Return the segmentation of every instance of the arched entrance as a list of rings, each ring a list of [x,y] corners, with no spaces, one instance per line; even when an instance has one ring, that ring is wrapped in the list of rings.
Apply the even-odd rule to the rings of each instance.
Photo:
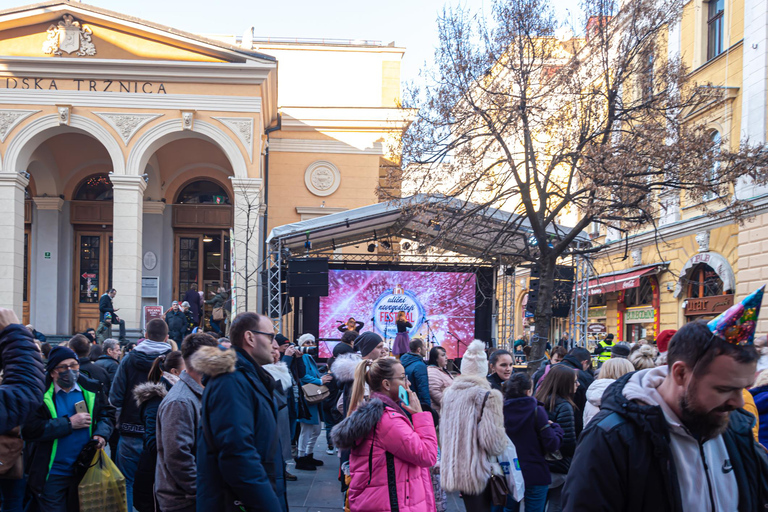
[[[214,295],[219,285],[229,290],[231,286],[231,230],[233,219],[233,209],[231,205],[230,193],[220,184],[210,179],[196,179],[186,184],[178,193],[173,206],[173,223],[175,239],[174,263],[174,288],[173,295],[176,300],[181,300],[194,283],[206,299]],[[209,315],[211,306],[206,306],[206,319]]]
[[[75,284],[74,299],[74,313],[73,328],[76,333],[99,324],[99,312],[98,305],[100,296],[112,287],[113,271],[113,242],[112,229],[113,195],[112,184],[107,174],[99,173],[83,179],[78,185],[72,198],[70,214],[74,232],[74,269],[73,280]]]
[[[674,296],[678,297],[682,295],[685,299],[682,305],[686,321],[691,321],[699,319],[712,319],[729,308],[734,303],[735,277],[732,267],[725,257],[715,252],[703,252],[695,255],[687,261],[682,270],[680,279],[677,284]]]

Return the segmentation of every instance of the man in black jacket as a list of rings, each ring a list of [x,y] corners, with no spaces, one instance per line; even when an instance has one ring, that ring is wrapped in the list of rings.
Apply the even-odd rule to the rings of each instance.
[[[101,323],[104,319],[104,313],[110,313],[111,317],[112,325],[119,325],[119,341],[123,343],[127,342],[126,335],[125,322],[116,315],[116,311],[120,310],[113,307],[113,300],[116,295],[116,290],[113,288],[101,296],[99,302],[99,310],[100,314],[99,319]]]
[[[193,361],[195,368],[205,374],[201,418],[201,432],[197,447],[197,510],[229,512],[241,511],[288,512],[284,473],[284,463],[277,423],[277,412],[273,398],[274,380],[261,366],[272,363],[272,345],[275,337],[271,321],[266,317],[247,312],[238,315],[231,326],[230,337],[233,347],[225,352],[213,346],[201,348]]]
[[[87,338],[81,334],[77,334],[70,339],[68,343],[70,349],[74,351],[78,358],[80,366],[80,373],[99,383],[102,387],[106,395],[108,395],[108,389],[111,384],[111,381],[105,369],[89,360],[89,356],[91,345]]]
[[[704,321],[685,324],[670,341],[667,366],[627,374],[609,387],[602,398],[601,411],[591,422],[582,435],[570,468],[563,495],[563,511],[679,512],[735,510],[749,512],[768,509],[768,459],[763,449],[755,442],[751,430],[755,418],[743,410],[742,390],[753,382],[758,355],[754,347],[731,344],[712,334]]]
[[[120,363],[119,359],[120,355],[120,348],[118,342],[113,339],[106,339],[102,345],[103,351],[103,355],[98,358],[95,362],[95,364],[103,368],[107,373],[109,385],[106,391],[108,393]]]

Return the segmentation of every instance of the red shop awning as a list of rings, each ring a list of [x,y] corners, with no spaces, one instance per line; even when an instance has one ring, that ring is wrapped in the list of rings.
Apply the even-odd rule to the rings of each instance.
[[[653,266],[642,269],[598,277],[589,281],[588,290],[588,295],[594,295],[607,293],[629,289],[639,287],[641,276],[657,274],[659,266]]]

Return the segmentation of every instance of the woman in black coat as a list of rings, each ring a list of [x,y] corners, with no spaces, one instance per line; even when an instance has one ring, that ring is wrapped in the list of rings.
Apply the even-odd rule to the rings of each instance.
[[[582,413],[574,404],[573,397],[578,387],[578,374],[573,370],[565,366],[555,365],[549,372],[538,387],[535,395],[536,399],[543,403],[550,421],[559,424],[563,431],[563,437],[560,447],[561,459],[548,461],[552,478],[547,498],[549,512],[557,512],[561,511],[560,498],[564,482],[569,469],[571,460],[575,451],[578,434],[577,430],[576,417]]]

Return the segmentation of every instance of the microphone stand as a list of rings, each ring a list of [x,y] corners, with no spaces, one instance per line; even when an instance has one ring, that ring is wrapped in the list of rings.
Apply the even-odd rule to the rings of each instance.
[[[427,319],[429,318],[425,319],[425,324],[426,322],[428,332],[427,333],[427,338],[428,342],[432,344],[433,347],[436,346],[434,333],[431,331],[431,327],[429,319]]]
[[[459,344],[465,346],[465,350],[468,345],[456,336],[453,332],[449,331],[446,332],[451,335],[456,341]],[[457,349],[458,349],[458,345],[457,344]],[[458,350],[457,351],[458,354]]]
[[[388,336],[388,330],[390,323],[390,318],[389,314],[386,315],[385,330],[384,332],[385,336],[385,344],[388,348],[391,354],[392,348],[388,341],[389,337]]]

